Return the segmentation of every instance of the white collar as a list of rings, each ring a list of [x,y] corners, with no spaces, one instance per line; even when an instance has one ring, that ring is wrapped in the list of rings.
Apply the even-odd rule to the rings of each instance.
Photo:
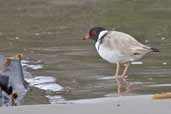
[[[98,40],[100,40],[104,34],[105,34],[109,31],[107,30],[103,30],[105,31],[102,31],[99,33]]]

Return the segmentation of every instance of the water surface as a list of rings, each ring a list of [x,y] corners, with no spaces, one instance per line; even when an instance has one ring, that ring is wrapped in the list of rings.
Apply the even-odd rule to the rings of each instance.
[[[171,1],[167,0],[163,1],[159,0],[90,0],[68,0],[65,2],[62,0],[31,0],[27,1],[14,0],[10,1],[0,2],[0,53],[6,56],[12,56],[19,52],[24,54],[24,60],[30,61],[23,64],[27,65],[27,69],[33,76],[33,81],[36,77],[45,76],[55,80],[54,84],[58,84],[62,89],[59,91],[54,91],[36,88],[33,86],[24,98],[23,104],[61,103],[60,101],[106,97],[116,97],[119,95],[140,95],[166,92],[170,91],[171,87],[170,83],[171,81],[171,67],[170,62],[171,50],[171,33],[170,35],[171,27],[171,8],[170,10]],[[114,69],[115,66],[106,62],[99,57],[96,52],[93,41],[83,41],[82,38],[87,33],[89,28],[96,25],[103,26],[107,28],[125,32],[135,37],[139,41],[150,46],[156,47],[160,49],[161,53],[153,53],[148,55],[138,63],[132,64],[129,70],[129,76],[127,81],[122,80],[116,81],[113,79]]]

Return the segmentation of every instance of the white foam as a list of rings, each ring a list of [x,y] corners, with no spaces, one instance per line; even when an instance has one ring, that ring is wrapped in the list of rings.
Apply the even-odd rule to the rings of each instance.
[[[35,70],[42,69],[44,66],[41,64],[37,64],[41,62],[39,61],[34,61],[22,60],[21,62],[23,67],[29,68]]]
[[[30,68],[34,70],[42,69],[43,67],[43,65],[37,64],[33,65],[24,63],[22,63],[22,66],[25,67]]]
[[[33,85],[35,85],[45,83],[50,83],[51,81],[51,83],[56,81],[55,78],[51,77],[41,76],[37,76],[37,77],[26,79],[26,81]]]
[[[153,78],[148,78],[148,80],[153,80]]]
[[[35,33],[36,36],[39,36],[41,34],[39,33]]]
[[[110,93],[103,96],[107,97],[113,97],[117,96],[113,93]]]
[[[20,37],[15,37],[16,40],[20,39]]]
[[[114,74],[113,76],[109,76],[101,77],[97,78],[97,80],[114,80]],[[118,78],[122,78],[122,75],[118,75]]]
[[[109,80],[114,79],[114,76],[107,76],[98,78],[96,79],[100,80]]]
[[[48,99],[50,104],[55,104],[63,102],[66,102],[64,98],[61,96],[52,96],[48,95],[46,96]]]
[[[170,87],[171,85],[171,84],[156,84],[152,85],[148,85],[148,87]]]
[[[165,40],[166,38],[165,37],[161,37],[161,40]]]
[[[48,91],[54,91],[55,92],[60,91],[64,90],[62,89],[64,88],[59,85],[55,83],[51,83],[53,84],[41,84],[35,85],[35,87]]]
[[[167,62],[164,62],[161,64],[166,65],[167,65]]]
[[[21,63],[29,63],[31,61],[26,60],[22,60]]]
[[[139,61],[135,62],[131,62],[131,64],[143,64],[143,62],[142,61]]]
[[[145,83],[141,82],[130,82],[130,84],[135,85],[141,85]]]
[[[149,41],[147,40],[143,41],[146,43],[149,43]]]
[[[63,89],[63,87],[56,83],[56,79],[54,77],[46,76],[37,76],[37,77],[25,79],[31,86],[39,88],[43,90],[50,91],[54,91],[55,92],[64,90]]]

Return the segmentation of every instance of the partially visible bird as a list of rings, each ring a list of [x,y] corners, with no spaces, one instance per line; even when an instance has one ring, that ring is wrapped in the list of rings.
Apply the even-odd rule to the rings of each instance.
[[[94,27],[90,29],[89,34],[84,37],[84,40],[91,39],[93,39],[96,43],[95,42],[95,47],[98,53],[102,58],[110,63],[116,63],[116,71],[114,77],[114,78],[118,78],[119,68],[120,70],[120,64],[124,64],[125,66],[125,68],[122,74],[122,78],[127,78],[126,74],[129,66],[129,62],[140,60],[142,58],[147,54],[151,52],[160,52],[158,49],[147,46],[139,42],[131,36],[125,33],[117,31],[108,30],[102,27]]]

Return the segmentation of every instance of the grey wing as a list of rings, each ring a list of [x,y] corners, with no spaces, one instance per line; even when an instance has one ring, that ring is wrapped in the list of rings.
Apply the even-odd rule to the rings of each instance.
[[[149,47],[145,45],[142,44],[135,39],[131,36],[125,33],[114,31],[113,31],[108,35],[110,36],[108,36],[111,41],[111,47],[115,50],[119,50],[122,54],[131,55],[129,56],[134,55],[143,55],[151,51],[151,47]]]

